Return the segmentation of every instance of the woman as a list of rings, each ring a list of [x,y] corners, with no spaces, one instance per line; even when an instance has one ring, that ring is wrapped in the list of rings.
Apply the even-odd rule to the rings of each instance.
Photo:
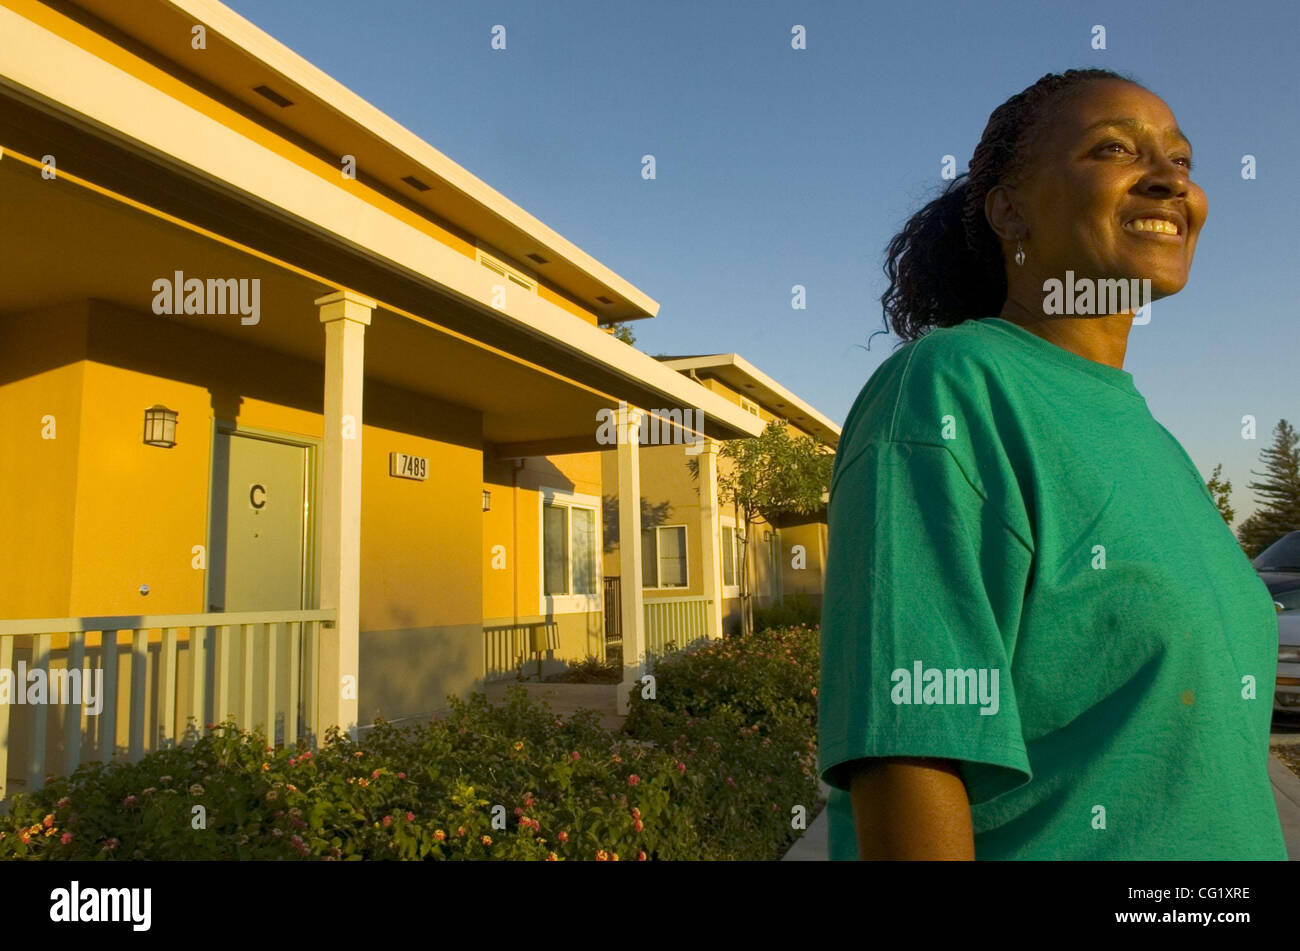
[[[873,374],[846,420],[832,483],[820,692],[820,770],[834,791],[830,806],[831,858],[1286,859],[1266,766],[1278,633],[1271,598],[1222,519],[1192,461],[1151,412],[1121,363],[1138,307],[1183,289],[1207,209],[1205,193],[1190,181],[1191,148],[1163,101],[1133,81],[1101,69],[1047,75],[993,112],[966,174],[912,218],[889,246],[884,311],[905,345]]]

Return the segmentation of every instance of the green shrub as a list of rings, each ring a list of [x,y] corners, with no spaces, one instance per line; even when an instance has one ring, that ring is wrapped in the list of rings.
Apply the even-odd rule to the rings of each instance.
[[[655,669],[655,698],[649,699],[634,691],[626,729],[629,734],[679,754],[700,783],[682,792],[691,796],[691,814],[725,844],[730,856],[757,859],[778,859],[802,830],[792,828],[792,810],[801,805],[809,821],[821,805],[816,769],[816,684],[819,676],[818,629],[798,627],[725,638],[660,660]]]
[[[547,677],[545,682],[604,684],[616,684],[622,681],[622,664],[611,660],[603,661],[589,655],[582,661],[568,666],[564,671]]]
[[[358,742],[331,730],[318,750],[272,750],[261,733],[238,730],[232,722],[189,733],[186,744],[148,754],[138,763],[89,764],[31,794],[17,794],[0,822],[0,858],[92,860],[369,859],[761,859],[778,857],[797,833],[789,828],[792,805],[816,813],[815,734],[816,631],[794,630],[724,640],[662,659],[656,672],[658,701],[635,700],[628,735],[610,734],[591,710],[561,720],[520,686],[509,687],[505,703],[490,705],[482,694],[451,700],[451,714],[424,725],[399,727],[381,721]]]
[[[803,625],[816,628],[820,623],[820,608],[805,592],[796,592],[776,604],[764,607],[756,605],[753,610],[754,618],[754,630],[759,631],[770,629],[796,627]]]

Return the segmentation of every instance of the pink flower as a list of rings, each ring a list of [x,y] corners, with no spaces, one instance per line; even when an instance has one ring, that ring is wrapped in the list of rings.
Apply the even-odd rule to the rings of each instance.
[[[632,786],[636,786],[640,781],[640,777],[636,774],[631,774],[628,778],[628,785]]]
[[[726,777],[726,781],[727,785],[734,787],[737,785],[731,777]]]
[[[517,816],[523,816],[523,811],[522,807],[516,807],[513,813]]]
[[[567,843],[569,838],[567,832],[568,831],[560,831],[557,836],[558,840],[562,843]]]
[[[60,838],[60,842],[65,845],[69,844],[74,838],[73,833],[69,832],[64,832]]]
[[[439,842],[444,841],[446,837],[446,833],[442,829],[437,829],[433,834],[434,839]]]
[[[415,818],[413,812],[407,811],[405,815],[408,822],[414,822]]]
[[[65,796],[58,800],[56,804],[58,808],[65,808],[71,805],[71,799]]]
[[[686,771],[686,766],[683,762],[679,762],[675,765],[681,775]]]
[[[641,814],[639,808],[633,806],[631,813],[634,819],[641,819]]]
[[[136,804],[137,800],[136,796],[132,795],[128,795],[123,801],[123,804],[127,806],[132,806]]]
[[[636,819],[634,822],[634,827],[635,831],[639,833],[643,830],[644,826],[642,820]]]
[[[403,772],[399,772],[395,775],[400,779],[405,779],[407,775]]]
[[[378,779],[381,771],[377,769],[372,772],[371,779]]]
[[[572,761],[577,761],[580,759],[580,755],[578,751],[572,751],[570,755]]]
[[[643,850],[638,852],[638,861],[646,861],[648,857],[645,851]]]
[[[393,817],[390,815],[385,815],[382,820],[382,824],[386,827],[392,825]]]

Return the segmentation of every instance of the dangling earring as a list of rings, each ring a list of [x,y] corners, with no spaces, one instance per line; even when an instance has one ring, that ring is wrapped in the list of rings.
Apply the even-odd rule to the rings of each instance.
[[[1017,241],[1017,249],[1015,255],[1015,263],[1019,266],[1023,266],[1025,261],[1025,255],[1020,238]]]

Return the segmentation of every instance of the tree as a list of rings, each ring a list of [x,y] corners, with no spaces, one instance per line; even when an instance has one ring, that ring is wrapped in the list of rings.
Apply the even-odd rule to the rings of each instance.
[[[629,345],[635,345],[636,339],[631,327],[625,323],[620,322],[612,324],[610,328],[613,336],[617,339]]]
[[[748,555],[751,526],[760,518],[770,523],[782,514],[812,514],[822,509],[829,487],[834,458],[832,450],[811,436],[791,436],[785,421],[773,420],[759,437],[728,441],[720,448],[719,455],[730,460],[730,466],[719,466],[718,485],[719,502],[733,507],[737,522],[736,542],[740,552],[738,579],[740,590],[742,631],[752,633],[753,617],[748,578]],[[698,475],[698,460],[687,461],[694,474]]]
[[[1297,449],[1300,437],[1284,418],[1274,427],[1274,444],[1260,452],[1265,469],[1263,473],[1251,472],[1262,477],[1262,481],[1248,483],[1248,487],[1255,491],[1258,507],[1237,529],[1237,537],[1246,555],[1253,559],[1270,544],[1290,531],[1300,529],[1300,453]]]
[[[608,553],[619,547],[619,500],[617,495],[603,495],[602,500],[603,526],[603,552]],[[640,500],[641,514],[641,528],[643,533],[663,524],[673,511],[669,502],[652,503],[643,496]]]
[[[1210,478],[1207,483],[1207,488],[1225,522],[1230,526],[1236,513],[1230,504],[1231,480],[1220,482],[1220,476],[1223,464],[1218,464],[1214,469]]]

